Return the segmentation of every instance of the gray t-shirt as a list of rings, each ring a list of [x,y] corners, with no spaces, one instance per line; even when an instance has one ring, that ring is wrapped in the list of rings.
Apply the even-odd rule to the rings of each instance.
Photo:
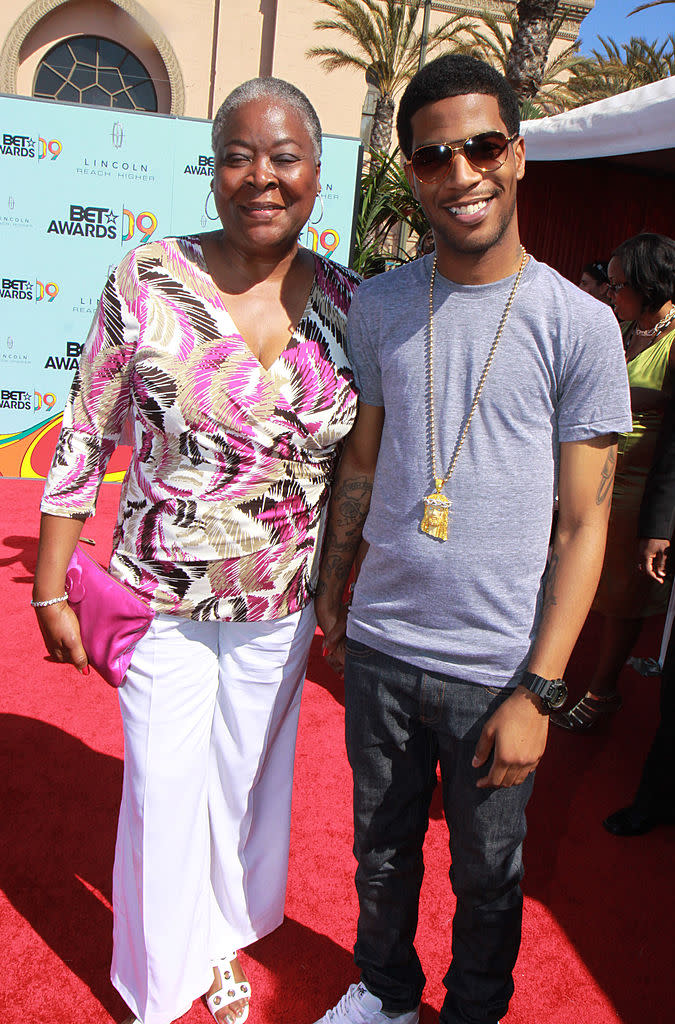
[[[384,425],[370,509],[363,533],[370,546],[356,586],[347,629],[349,637],[428,671],[493,686],[514,685],[514,676],[525,666],[538,623],[557,480],[560,444],[631,429],[630,399],[620,331],[611,309],[584,293],[546,265],[529,260],[454,471],[444,493],[453,501],[448,541],[442,542],[420,531],[424,497],[433,491],[428,419],[427,376],[428,297],[432,255],[363,283],[353,300],[348,321],[348,345],[362,403],[385,407]],[[444,476],[515,277],[482,286],[460,286],[436,274],[434,301],[434,380],[437,456]]]

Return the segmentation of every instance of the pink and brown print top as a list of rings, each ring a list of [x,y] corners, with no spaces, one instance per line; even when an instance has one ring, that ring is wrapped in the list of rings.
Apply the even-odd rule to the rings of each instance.
[[[128,254],[108,279],[71,390],[41,506],[42,512],[68,517],[92,515],[106,466],[128,418],[133,432],[133,455],[123,483],[110,569],[113,575],[149,601],[154,610],[204,620],[262,621],[281,617],[305,607],[312,594],[322,521],[340,445],[356,415],[357,396],[345,348],[345,319],[358,276],[316,255],[315,276],[304,314],[288,345],[268,370],[263,367],[242,338],[207,270],[198,236],[151,241]]]

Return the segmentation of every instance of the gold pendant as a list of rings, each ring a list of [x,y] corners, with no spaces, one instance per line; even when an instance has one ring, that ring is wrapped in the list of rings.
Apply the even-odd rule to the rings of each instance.
[[[436,480],[436,491],[424,498],[424,513],[421,523],[421,530],[426,533],[442,541],[448,540],[448,526],[451,502],[441,491],[442,481]]]

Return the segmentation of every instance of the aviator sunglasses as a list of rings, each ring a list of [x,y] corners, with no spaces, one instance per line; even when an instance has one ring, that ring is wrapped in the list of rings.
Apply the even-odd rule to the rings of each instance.
[[[421,182],[427,184],[440,182],[446,178],[450,170],[455,153],[461,151],[472,166],[481,171],[495,171],[504,164],[508,145],[519,137],[517,133],[508,138],[502,133],[496,130],[473,135],[457,145],[441,144],[433,144],[421,146],[413,152],[410,162],[415,176]]]

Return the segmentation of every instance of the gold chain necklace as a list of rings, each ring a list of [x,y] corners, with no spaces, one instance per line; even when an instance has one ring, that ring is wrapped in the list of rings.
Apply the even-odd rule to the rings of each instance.
[[[435,484],[435,491],[424,498],[424,513],[421,523],[422,531],[442,541],[447,540],[451,501],[443,492],[443,488],[448,482],[454,470],[457,460],[482,391],[500,339],[506,324],[528,257],[525,250],[521,245],[521,258],[515,281],[508,298],[490,350],[474,393],[471,407],[459,432],[447,473],[441,477],[437,468],[437,459],[434,404],[433,347],[434,322],[433,317],[433,298],[435,278],[437,269],[437,258],[434,257],[429,290],[428,342],[428,394],[429,428],[432,473]]]

